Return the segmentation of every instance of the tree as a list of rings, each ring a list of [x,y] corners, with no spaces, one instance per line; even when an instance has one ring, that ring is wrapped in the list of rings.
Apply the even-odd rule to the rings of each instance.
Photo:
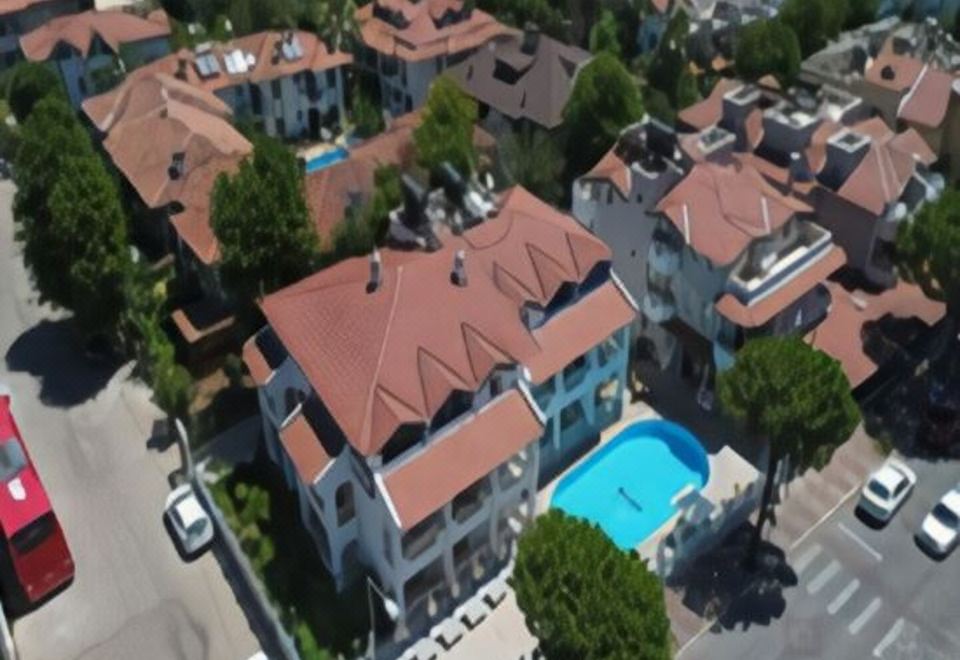
[[[617,59],[608,53],[599,53],[579,73],[569,100],[564,110],[564,124],[567,140],[567,168],[570,179],[581,174],[594,165],[615,142],[621,130],[643,117],[643,106],[637,82]]]
[[[358,26],[355,19],[355,14],[357,7],[354,0],[319,0],[314,2],[311,14],[319,35],[327,44],[335,50],[340,50],[346,47],[351,47],[355,44],[358,31]]]
[[[535,25],[545,34],[561,41],[568,42],[571,38],[570,24],[562,2],[555,0],[479,0],[478,6],[505,23],[522,29],[529,24]]]
[[[619,39],[617,21],[612,11],[605,9],[601,12],[600,17],[590,30],[589,41],[590,51],[594,53],[605,52],[619,58],[621,54],[621,45]]]
[[[852,30],[875,21],[878,16],[879,0],[849,0],[846,18],[844,24],[843,29],[848,30]]]
[[[529,628],[540,641],[540,647],[546,658],[563,660],[624,659],[654,660],[670,658],[670,625],[667,617],[662,584],[635,552],[623,552],[597,527],[582,520],[569,517],[558,509],[551,509],[520,536],[515,567],[510,582]]]
[[[848,13],[847,0],[786,0],[780,10],[778,20],[791,28],[798,37],[802,56],[805,58],[824,48],[829,40],[837,36],[845,23]]]
[[[508,185],[520,185],[538,197],[550,203],[559,204],[564,192],[561,182],[564,168],[564,160],[563,155],[555,140],[546,132],[530,125],[526,125],[521,129],[511,132],[502,142],[498,151],[500,172]]]
[[[52,69],[44,64],[24,61],[17,65],[11,76],[8,92],[8,102],[12,112],[18,123],[23,123],[37,103],[42,99],[53,94],[63,96],[63,89],[58,76]]]
[[[390,211],[402,204],[402,193],[400,171],[395,165],[379,166],[374,173],[374,191],[369,201],[358,210],[348,210],[345,218],[334,229],[331,237],[329,250],[324,254],[322,260],[325,266],[329,265],[350,257],[370,254],[376,246],[382,245],[386,237]]]
[[[937,201],[924,205],[911,221],[901,224],[896,245],[897,259],[900,273],[907,279],[920,285],[926,295],[946,304],[946,318],[941,349],[960,331],[960,189],[948,188]]]
[[[224,284],[241,306],[241,313],[262,296],[298,280],[313,271],[318,255],[318,241],[308,211],[304,195],[303,168],[292,153],[277,140],[260,135],[254,137],[254,154],[243,161],[236,175],[220,174],[213,188],[211,204],[212,226],[220,244],[221,258],[219,268]]]
[[[686,108],[700,101],[701,97],[696,78],[689,69],[684,69],[677,81],[676,92],[676,106],[678,110]]]
[[[795,337],[770,337],[749,341],[737,354],[733,367],[719,374],[717,380],[718,395],[724,411],[743,424],[748,437],[753,441],[767,443],[768,462],[757,522],[747,560],[749,566],[755,565],[764,526],[770,517],[775,473],[781,460],[788,457],[791,468],[801,471],[811,467],[819,469],[828,462],[834,450],[848,438],[860,420],[859,411],[850,391],[850,385],[838,362]]]
[[[64,169],[54,185],[49,197],[50,225],[43,248],[48,254],[47,258],[59,265],[62,283],[52,298],[53,302],[73,311],[77,325],[88,336],[113,336],[124,309],[124,281],[129,271],[130,261],[126,237],[126,223],[117,188],[98,155],[92,153],[84,156],[71,156],[64,161]]]
[[[474,125],[477,118],[477,105],[475,100],[464,93],[450,77],[441,76],[432,83],[422,114],[421,124],[414,130],[413,138],[418,164],[431,172],[436,172],[442,163],[448,162],[461,172],[468,173],[472,172],[477,160],[473,139]]]
[[[800,70],[801,52],[797,35],[789,26],[777,19],[760,19],[752,22],[742,28],[739,34],[735,51],[735,68],[739,77],[748,80],[755,81],[767,74],[774,75],[784,90],[793,82]]]
[[[380,100],[379,82],[375,76],[359,71],[355,74],[351,107],[351,114],[357,136],[361,138],[368,138],[381,132],[384,128],[384,123]]]
[[[650,85],[664,93],[675,110],[678,106],[678,86],[684,72],[689,72],[689,64],[690,60],[687,50],[687,42],[689,31],[689,20],[685,11],[679,11],[672,17],[647,69],[646,76]]]

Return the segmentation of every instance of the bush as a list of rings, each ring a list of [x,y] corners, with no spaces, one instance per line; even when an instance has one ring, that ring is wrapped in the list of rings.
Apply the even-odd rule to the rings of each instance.
[[[8,92],[8,101],[11,110],[18,123],[23,123],[29,115],[35,105],[46,96],[54,94],[64,96],[63,90],[59,77],[51,68],[43,64],[31,62],[22,62],[17,64],[11,76]]]

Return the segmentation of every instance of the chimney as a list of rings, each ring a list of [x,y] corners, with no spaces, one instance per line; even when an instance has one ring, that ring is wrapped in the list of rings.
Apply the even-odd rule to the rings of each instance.
[[[451,273],[451,282],[460,287],[465,287],[467,284],[467,276],[465,268],[465,251],[461,249],[456,251],[454,258],[453,269]]]
[[[746,121],[751,111],[758,105],[760,98],[760,92],[758,88],[752,85],[743,85],[724,94],[722,105],[722,115],[719,125],[734,134],[736,138],[735,148],[739,151],[747,150]]]
[[[417,181],[407,174],[402,174],[401,181],[404,204],[403,221],[408,227],[416,229],[422,227],[425,223],[425,208],[426,194],[423,188]]]
[[[538,48],[540,37],[540,29],[535,23],[527,22],[524,27],[523,40],[521,46],[521,52],[527,55],[534,55]]]
[[[805,156],[800,153],[795,151],[790,154],[790,162],[788,166],[788,173],[787,186],[788,190],[792,190],[795,182],[809,182],[812,178]]]
[[[845,129],[836,133],[828,139],[825,165],[821,172],[820,177],[823,182],[834,190],[838,190],[859,165],[868,152],[871,141],[870,137]]]
[[[185,163],[185,152],[175,152],[172,157],[171,163],[168,169],[168,174],[171,180],[178,180],[183,176]]]
[[[762,123],[763,127],[763,136],[762,145],[764,150],[776,154],[775,160],[779,159],[778,165],[787,166],[794,152],[802,152],[810,145],[813,134],[820,122],[818,117],[795,108],[781,105],[776,108],[770,108],[763,113]]]
[[[369,280],[366,289],[369,294],[379,289],[382,282],[382,262],[381,255],[375,247],[369,258],[370,274]]]
[[[183,57],[179,57],[177,61],[177,68],[175,74],[176,78],[183,81],[187,81],[187,69],[188,65],[187,60]]]

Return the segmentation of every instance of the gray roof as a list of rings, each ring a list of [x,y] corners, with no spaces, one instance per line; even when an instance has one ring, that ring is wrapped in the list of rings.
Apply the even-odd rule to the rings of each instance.
[[[494,39],[465,60],[450,68],[447,72],[467,93],[504,115],[514,119],[524,118],[549,129],[559,125],[579,67],[591,58],[590,52],[565,44],[544,35],[516,34]]]

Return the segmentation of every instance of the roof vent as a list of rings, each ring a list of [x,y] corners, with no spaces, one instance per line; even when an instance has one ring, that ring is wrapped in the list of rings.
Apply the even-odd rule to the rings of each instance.
[[[456,251],[454,258],[453,269],[451,273],[451,282],[458,286],[463,287],[467,286],[467,276],[465,268],[465,251],[461,249]]]
[[[881,71],[881,78],[885,80],[893,80],[895,77],[895,71],[891,65],[885,65]]]
[[[177,61],[177,68],[175,74],[176,78],[183,81],[187,81],[187,68],[188,64],[186,58],[180,57]]]
[[[185,165],[185,152],[175,152],[172,157],[171,163],[168,169],[168,173],[171,180],[177,180],[183,177]]]
[[[369,258],[370,272],[369,280],[366,289],[368,294],[378,290],[382,282],[382,262],[381,255],[375,247]]]

